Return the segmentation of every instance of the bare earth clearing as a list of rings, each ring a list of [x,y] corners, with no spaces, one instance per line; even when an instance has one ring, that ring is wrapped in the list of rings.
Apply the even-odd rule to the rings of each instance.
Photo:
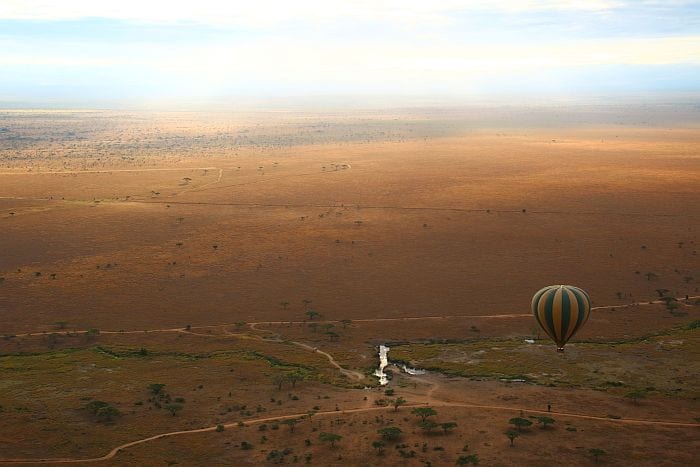
[[[284,113],[223,115],[31,111],[0,111],[0,463],[75,463],[85,461],[117,465],[257,465],[268,462],[326,465],[454,465],[458,457],[477,454],[483,465],[592,464],[592,448],[606,450],[599,462],[614,465],[691,465],[700,444],[698,399],[700,287],[700,130],[687,122],[689,109],[653,112],[579,109],[577,120],[568,113],[504,110],[484,114],[485,124],[468,112],[406,111],[323,114]],[[588,290],[595,304],[590,321],[560,356],[541,336],[529,314],[530,295],[543,285],[568,282]],[[389,358],[431,370],[424,376],[407,376],[393,366],[388,395],[371,374],[377,364],[376,345],[391,345]],[[553,426],[525,428],[509,448],[509,418],[554,417]],[[412,406],[434,406],[436,423],[457,422],[455,429],[421,427]],[[377,429],[398,426],[404,433],[379,450]],[[85,407],[103,400],[121,413],[107,418]],[[343,436],[334,447],[318,438],[323,431]],[[407,402],[395,412],[391,402],[399,396]],[[160,393],[148,388],[154,383],[166,384]]]

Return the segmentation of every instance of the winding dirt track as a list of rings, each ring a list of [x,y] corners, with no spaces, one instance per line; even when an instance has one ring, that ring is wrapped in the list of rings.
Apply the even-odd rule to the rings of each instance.
[[[700,428],[700,423],[689,423],[677,421],[633,419],[618,419],[566,412],[548,412],[526,408],[462,403],[441,400],[432,396],[437,388],[436,383],[428,382],[433,387],[426,393],[425,402],[418,404],[410,404],[406,407],[426,405],[438,407],[454,407],[554,415],[562,417],[591,420],[610,423],[683,428]],[[162,433],[117,446],[103,456],[94,458],[83,458],[0,459],[0,464],[90,463],[111,460],[121,451],[131,447],[164,438],[184,435],[211,432],[216,431],[217,425],[203,428]],[[506,318],[529,316],[531,314],[505,314],[501,315],[462,316],[460,315],[396,318],[357,319],[352,321],[359,322],[400,321],[430,319],[440,319],[457,317]],[[358,379],[365,378],[361,373],[345,369],[328,353],[304,343],[293,341],[287,342],[326,356],[330,363],[343,373]],[[127,331],[101,331],[106,334],[128,334],[156,332],[180,332],[206,337],[220,337],[219,335],[199,334],[180,328]],[[339,411],[325,411],[316,413],[316,416],[388,410],[392,407],[365,407]],[[276,337],[267,340],[282,341],[279,334],[272,331],[257,329],[256,325],[291,323],[304,323],[305,321],[264,321],[248,323],[252,330],[270,333]],[[263,422],[306,417],[307,413],[298,413],[250,420],[245,420],[245,424],[254,424]],[[662,299],[629,304],[593,307],[592,310],[599,309],[616,308],[663,303]],[[232,336],[237,335],[224,329],[231,324],[195,327],[195,329],[221,327],[225,335]],[[238,421],[224,424],[224,428],[232,428],[238,425]],[[42,335],[44,332],[17,334],[17,336]],[[74,333],[82,331],[65,331],[58,334]],[[700,298],[700,296],[693,296],[688,299]],[[328,320],[327,322],[339,322],[336,320]]]
[[[483,315],[441,315],[410,317],[384,318],[366,318],[350,320],[355,323],[368,322],[409,321],[449,319],[460,318],[501,319],[531,317],[531,313]],[[175,332],[192,334],[205,337],[221,337],[216,335],[202,334],[192,332],[183,328],[159,328],[144,330],[116,331],[110,330],[100,331],[100,334],[144,334],[160,332]],[[87,332],[87,330],[44,330],[25,333],[13,334],[14,337],[28,337],[49,334],[55,334],[62,335]],[[256,326],[263,325],[290,324],[303,324],[309,322],[305,320],[281,320],[279,321],[259,321],[247,323],[253,330],[277,334],[271,331],[259,329]],[[634,307],[666,303],[662,300],[652,300],[623,304],[591,307],[591,310]],[[235,322],[209,325],[194,326],[190,329],[200,329],[223,328],[234,326]],[[700,299],[700,295],[689,296],[687,300],[683,297],[676,297],[676,301],[683,302],[689,300]],[[339,323],[343,320],[313,320],[318,323]],[[234,334],[224,333],[230,335]]]
[[[110,174],[114,172],[130,172],[134,173],[143,172],[168,171],[218,170],[218,175],[216,180],[199,186],[192,186],[173,194],[173,196],[179,196],[186,193],[205,191],[223,188],[244,186],[295,177],[299,177],[315,175],[319,173],[332,173],[353,168],[350,164],[346,163],[341,167],[343,168],[332,171],[304,173],[281,176],[274,176],[252,181],[226,185],[219,185],[222,180],[224,169],[217,167],[195,167],[173,168],[153,168],[131,169],[98,170],[64,171],[48,171],[44,172],[40,171],[22,172],[0,172],[0,175],[31,175],[94,174],[105,173]],[[133,199],[126,201],[112,200],[111,203],[171,204],[192,204],[217,205],[217,203],[209,203],[166,201],[162,202]],[[17,200],[50,201],[58,201],[67,203],[76,202],[83,202],[86,200],[66,199],[55,199],[51,197],[22,197],[2,196],[0,199]],[[240,206],[245,206],[272,207],[275,205],[254,205],[240,204]],[[239,204],[232,203],[225,203],[224,205],[234,206]]]
[[[435,400],[424,404],[409,404],[405,407],[428,405],[439,407],[454,407],[504,411],[554,415],[571,418],[591,420],[612,423],[686,428],[700,427],[699,423],[689,423],[666,421],[631,419],[615,419],[579,414],[560,412],[548,412],[523,408],[450,402]],[[163,433],[134,441],[117,446],[103,456],[94,458],[77,459],[73,458],[13,459],[0,459],[0,464],[32,464],[55,463],[90,463],[111,460],[121,451],[130,447],[164,438],[184,435],[211,432],[216,430],[218,426],[210,426],[204,428]],[[333,415],[388,410],[393,410],[393,407],[365,407],[338,411],[328,411],[318,412],[313,416]],[[298,413],[294,414],[284,415],[248,420],[244,420],[247,425],[273,421],[306,417],[307,413]],[[232,422],[224,424],[225,428],[237,427],[238,422]]]
[[[162,201],[130,200],[125,202],[148,204],[160,204],[204,206],[222,206],[256,208],[319,208],[323,209],[344,208],[379,210],[420,211],[445,212],[480,213],[495,213],[499,214],[508,213],[525,214],[519,209],[488,209],[445,207],[415,206],[381,205],[363,205],[350,203],[338,204],[287,203],[252,203],[189,201]],[[606,211],[589,211],[539,210],[528,210],[527,214],[579,215],[606,216],[646,217],[655,218],[691,218],[696,216],[685,214],[676,214]],[[230,186],[241,186],[249,184],[260,183],[267,180],[248,182],[242,184],[221,186],[207,189],[224,188]]]
[[[259,323],[250,323],[250,329],[261,332],[266,332],[272,334],[274,337],[267,339],[259,338],[263,340],[278,342],[287,342],[309,351],[323,355],[327,358],[330,364],[336,368],[343,374],[358,380],[363,380],[365,376],[361,373],[356,371],[343,368],[333,357],[332,355],[315,347],[301,342],[293,341],[285,341],[282,339],[280,334],[267,330],[261,330],[256,327]],[[232,335],[230,332],[226,334]]]
[[[112,169],[94,170],[52,171],[42,171],[10,172],[0,172],[0,175],[50,175],[73,174],[87,174],[102,173],[125,172],[143,172],[166,171],[176,171],[199,170],[216,170],[218,167],[178,167],[176,168],[152,168],[130,169]]]

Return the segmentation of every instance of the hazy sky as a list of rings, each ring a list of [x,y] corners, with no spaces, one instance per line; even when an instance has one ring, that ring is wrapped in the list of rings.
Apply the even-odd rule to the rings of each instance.
[[[517,96],[642,95],[649,93],[695,93],[700,90],[700,1],[552,0],[254,0],[238,1],[118,0],[0,0],[0,101],[46,101],[68,99],[140,99],[354,95],[457,96]]]

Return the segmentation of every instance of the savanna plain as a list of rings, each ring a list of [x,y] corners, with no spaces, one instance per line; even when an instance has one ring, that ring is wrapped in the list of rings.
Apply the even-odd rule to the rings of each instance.
[[[192,112],[25,110],[0,110],[0,463],[139,465],[581,465],[694,465],[700,448],[699,380],[700,368],[700,108],[690,105],[610,105],[602,105],[318,111]],[[529,313],[532,293],[550,284],[573,284],[586,290],[594,302],[589,321],[560,354]],[[376,376],[379,345],[389,346],[386,386]]]

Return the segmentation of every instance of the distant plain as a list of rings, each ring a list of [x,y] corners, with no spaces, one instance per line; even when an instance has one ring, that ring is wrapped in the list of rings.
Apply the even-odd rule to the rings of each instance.
[[[288,446],[287,463],[312,453],[313,464],[453,465],[458,456],[476,452],[484,465],[534,464],[549,457],[570,465],[593,463],[589,448],[606,449],[605,462],[618,465],[690,464],[697,448],[700,284],[700,111],[692,106],[611,106],[483,107],[354,111],[218,112],[0,111],[0,336],[0,460],[34,458],[81,459],[104,456],[115,446],[162,433],[231,423],[223,433],[190,434],[128,447],[107,461],[116,464],[257,465]],[[587,289],[595,307],[588,323],[559,356],[528,314],[531,295],[541,287],[561,282]],[[382,409],[374,371],[378,343],[391,345],[390,357],[431,370],[419,378],[397,373],[388,386],[411,404],[429,404],[459,424],[452,434],[423,434],[407,407]],[[544,411],[549,403],[562,413],[551,431],[533,427],[510,447],[504,432],[519,411]],[[147,387],[156,381],[187,401],[175,417],[155,406]],[[302,413],[319,410],[294,428],[262,433],[251,420]],[[393,424],[403,428],[405,449],[389,445],[380,458],[371,446],[377,429]],[[111,422],[96,422],[83,407],[92,399],[112,402],[123,414]],[[279,389],[274,375],[302,370],[305,380]],[[344,436],[335,449],[321,444],[319,432],[335,430]],[[679,423],[683,425],[624,424],[625,418]],[[567,418],[567,414],[589,415],[603,420]],[[640,402],[624,396],[636,391],[645,394]],[[241,450],[242,440],[253,443],[253,449]]]

